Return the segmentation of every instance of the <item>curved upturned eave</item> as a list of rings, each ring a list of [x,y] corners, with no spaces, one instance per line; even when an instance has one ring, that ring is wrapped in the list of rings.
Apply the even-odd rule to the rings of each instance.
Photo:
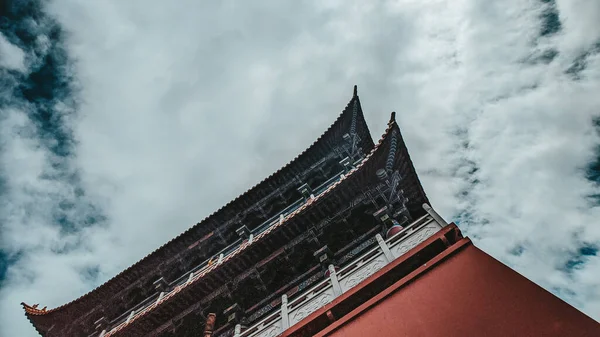
[[[45,313],[41,310],[38,310],[30,306],[23,302],[21,302],[21,306],[22,306],[25,312],[25,315],[29,321],[34,327],[38,333],[42,336],[45,336],[46,332],[42,331],[38,328],[39,324],[36,324],[36,320],[32,318],[43,314]]]
[[[68,322],[84,313],[89,312],[88,308],[95,308],[105,297],[100,294],[124,277],[138,268],[142,268],[146,265],[158,265],[161,259],[160,254],[169,250],[182,243],[184,238],[220,213],[225,212],[243,198],[247,198],[265,188],[284,170],[288,170],[296,164],[307,158],[310,153],[324,142],[329,141],[334,136],[338,126],[352,118],[353,111],[352,106],[356,99],[358,105],[356,123],[364,129],[362,143],[367,148],[363,149],[368,152],[373,149],[374,145],[367,126],[357,93],[356,85],[354,88],[354,93],[352,98],[333,124],[315,141],[305,150],[284,166],[225,205],[179,235],[169,241],[143,258],[93,290],[72,301],[58,307],[44,311],[38,310],[22,302],[27,317],[41,335],[45,337],[51,327],[54,331],[64,329]]]
[[[415,167],[409,153],[400,129],[395,119],[395,112],[392,112],[390,122],[392,129],[398,133],[400,153],[396,156],[396,165],[404,161],[408,166],[407,176],[402,181],[402,187],[406,184],[412,185],[416,188],[415,195],[418,200],[409,200],[407,203],[409,210],[414,218],[420,217],[426,213],[422,206],[425,203],[430,204],[429,200],[419,178]]]

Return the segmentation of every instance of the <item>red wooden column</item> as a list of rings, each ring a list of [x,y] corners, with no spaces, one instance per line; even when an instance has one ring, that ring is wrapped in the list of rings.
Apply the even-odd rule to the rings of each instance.
[[[216,314],[212,313],[209,313],[207,317],[207,318],[204,331],[204,337],[211,337],[213,333],[216,319]]]

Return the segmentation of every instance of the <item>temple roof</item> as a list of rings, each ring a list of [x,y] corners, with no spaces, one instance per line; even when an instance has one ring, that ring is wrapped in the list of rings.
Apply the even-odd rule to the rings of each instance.
[[[307,149],[286,165],[203,220],[168,242],[136,263],[95,289],[73,301],[53,309],[38,309],[36,305],[32,306],[22,303],[27,317],[41,335],[59,336],[66,326],[82,319],[91,315],[92,311],[100,308],[105,301],[126,288],[141,275],[154,272],[157,266],[167,259],[176,255],[220,230],[219,226],[228,219],[242,212],[277,189],[279,185],[311,167],[320,160],[323,154],[331,150],[332,146],[345,141],[345,135],[351,133],[358,135],[356,146],[366,152],[370,152],[374,145],[366,124],[355,85],[353,97],[334,123]]]
[[[310,221],[306,221],[306,213],[315,211],[317,207],[326,207],[319,202],[337,193],[342,194],[342,190],[353,190],[358,186],[363,186],[372,184],[379,180],[377,171],[383,168],[399,172],[401,178],[401,185],[408,200],[407,207],[415,217],[422,216],[425,212],[422,207],[423,203],[428,203],[428,200],[419,181],[397,124],[393,112],[387,129],[378,143],[366,157],[354,168],[313,200],[304,204],[255,238],[252,244],[243,244],[235,251],[224,259],[221,265],[208,268],[164,297],[161,301],[149,306],[128,323],[124,323],[115,330],[108,332],[106,336],[145,335],[157,327],[157,322],[162,322],[159,318],[166,312],[170,312],[182,306],[177,304],[178,300],[191,294],[198,296],[202,293],[210,292],[206,279],[219,271],[224,264],[231,263],[237,259],[245,259],[241,256],[250,254],[249,248],[259,245],[270,245],[265,241],[275,235],[283,235],[283,228],[291,226],[293,222],[301,223],[308,228]],[[278,246],[271,249],[277,250]]]

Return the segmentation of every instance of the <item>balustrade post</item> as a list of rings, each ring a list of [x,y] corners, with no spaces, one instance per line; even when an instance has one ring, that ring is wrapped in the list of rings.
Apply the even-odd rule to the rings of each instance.
[[[156,302],[156,303],[160,302],[163,298],[165,294],[165,292],[160,292],[159,296]]]
[[[387,244],[384,240],[380,234],[376,234],[376,240],[386,259],[388,263],[392,262],[394,259],[393,255]]]
[[[234,333],[234,337],[240,337],[241,333],[241,324],[236,324],[235,326]]]
[[[222,252],[219,256],[219,258],[217,264],[219,264],[223,261],[224,255]]]
[[[432,208],[432,207],[426,203],[425,202],[422,206],[425,211],[441,226],[443,227],[449,224]]]
[[[255,235],[251,234],[250,233],[248,241],[248,245],[252,243],[254,238],[254,236]]]
[[[192,278],[193,278],[194,274],[195,273],[191,272],[186,283],[187,283],[191,282]]]
[[[102,331],[99,336],[99,337],[103,337],[106,333],[107,331],[106,330],[102,330]]]
[[[337,297],[341,295],[342,294],[342,290],[338,280],[334,265],[332,264],[331,263],[328,267],[329,273],[330,282],[331,282],[333,288],[334,296]]]
[[[126,325],[127,324],[132,320],[135,313],[134,309],[133,312],[132,310],[126,321]]]
[[[289,329],[289,319],[288,306],[288,302],[287,295],[283,294],[285,295],[282,295],[281,304],[281,321],[282,331],[285,331],[288,327]]]

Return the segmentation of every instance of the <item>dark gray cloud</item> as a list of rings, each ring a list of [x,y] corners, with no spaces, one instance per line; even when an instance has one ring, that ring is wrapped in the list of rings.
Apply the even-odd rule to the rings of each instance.
[[[16,287],[29,287],[43,272],[26,266],[34,259],[49,254],[53,256],[66,256],[83,248],[82,230],[98,224],[103,220],[102,212],[86,195],[85,189],[82,185],[75,157],[76,143],[74,137],[72,120],[75,116],[77,108],[72,98],[75,94],[72,67],[64,43],[64,34],[57,21],[46,14],[38,1],[23,1],[4,5],[0,25],[0,180],[0,280],[2,304],[2,312],[13,311],[16,315],[17,305],[4,299]],[[11,332],[2,331],[2,335],[24,335],[32,333],[30,329],[25,330],[9,320],[1,325]],[[46,273],[52,273],[52,263],[44,266]],[[87,282],[97,280],[88,277]]]

